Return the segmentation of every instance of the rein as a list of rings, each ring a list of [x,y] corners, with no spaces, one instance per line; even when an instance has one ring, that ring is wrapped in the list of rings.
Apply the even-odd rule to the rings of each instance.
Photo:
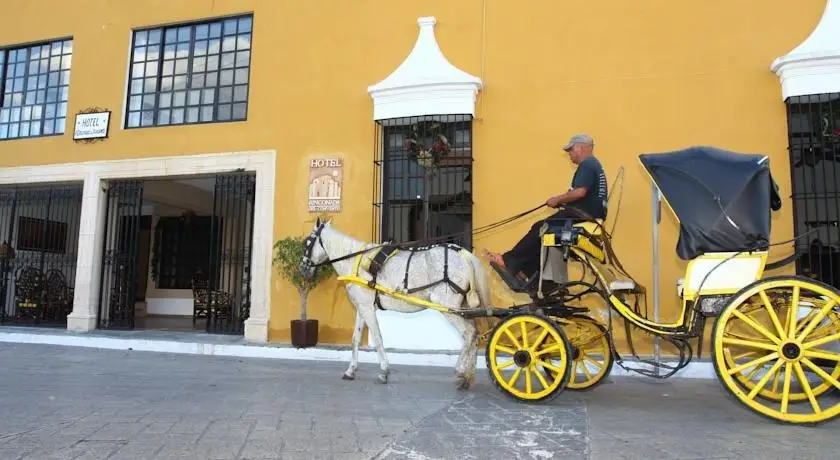
[[[536,207],[499,221],[484,226],[478,227],[470,235],[475,236],[484,233],[515,221],[533,213],[548,205],[543,204]],[[405,247],[410,247],[427,246],[439,242],[466,235],[471,232],[466,231],[446,235],[401,243],[400,246]],[[317,268],[337,262],[349,259],[386,246],[392,244],[392,242],[387,242],[358,251],[336,258],[326,260],[320,263],[310,263],[312,268]],[[326,250],[320,237],[323,226],[322,224],[307,241],[306,257],[308,260],[315,240],[317,240],[326,253]]]

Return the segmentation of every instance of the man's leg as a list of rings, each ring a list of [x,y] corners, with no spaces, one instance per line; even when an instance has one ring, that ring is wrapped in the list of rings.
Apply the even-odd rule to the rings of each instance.
[[[539,270],[539,252],[541,244],[539,233],[540,228],[545,222],[560,219],[565,219],[578,217],[575,214],[562,210],[547,218],[534,223],[531,228],[519,241],[512,249],[502,255],[485,250],[485,255],[494,263],[500,267],[506,269],[510,274],[517,275],[520,271],[529,276]]]

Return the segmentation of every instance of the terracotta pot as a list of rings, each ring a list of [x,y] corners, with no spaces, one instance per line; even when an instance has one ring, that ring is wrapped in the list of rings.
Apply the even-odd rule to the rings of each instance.
[[[318,341],[318,335],[319,325],[318,320],[311,319],[303,320],[291,320],[291,340],[294,347],[301,348],[305,348],[317,345]]]

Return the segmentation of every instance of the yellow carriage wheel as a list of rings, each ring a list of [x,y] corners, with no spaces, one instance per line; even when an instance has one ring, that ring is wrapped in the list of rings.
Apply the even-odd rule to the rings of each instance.
[[[488,340],[485,356],[488,370],[495,385],[506,394],[520,401],[543,401],[557,396],[565,387],[568,381],[571,361],[569,357],[568,342],[562,330],[550,319],[543,315],[531,312],[516,314],[504,319],[495,327]],[[547,378],[538,368],[548,369],[556,373],[557,378]],[[552,344],[548,346],[542,346],[547,342]]]
[[[771,367],[765,363],[757,363],[741,370],[733,375],[738,382],[749,393],[760,379]],[[828,312],[811,333],[811,339],[818,339],[840,331],[840,311],[833,311]],[[796,331],[800,332],[807,326],[808,320],[814,317],[829,300],[821,299],[808,299],[809,301],[800,304]],[[761,349],[746,349],[736,355],[725,353],[727,367],[731,369],[743,364],[766,357],[774,352]],[[782,391],[782,373],[776,372],[764,387],[759,389],[757,396],[774,401],[780,401],[786,396]],[[765,308],[763,302],[753,302],[742,308],[742,313],[761,324],[772,324],[772,320],[769,316],[769,310]],[[818,397],[833,389],[833,385],[808,369],[806,373],[814,395]],[[790,302],[784,299],[772,299],[768,298],[768,302],[773,306],[778,318],[786,317],[790,312]],[[791,403],[809,402],[809,397],[800,384],[799,388],[792,387],[787,397]],[[829,375],[836,380],[840,380],[840,361],[829,364]],[[729,322],[729,335],[738,335],[737,322]],[[787,333],[788,323],[784,322],[781,326],[783,332]],[[754,339],[741,333],[741,338]]]
[[[572,362],[569,380],[566,388],[573,391],[587,391],[601,383],[610,373],[614,362],[614,358],[611,352],[610,336],[605,326],[593,319],[584,317],[558,319],[569,342],[570,355]],[[543,369],[547,376],[555,378],[556,373],[547,369]],[[542,346],[551,346],[549,342]]]
[[[753,411],[781,422],[796,424],[816,424],[840,416],[840,400],[831,389],[840,390],[838,367],[840,360],[840,299],[840,292],[821,282],[798,276],[782,276],[760,280],[748,286],[735,295],[716,322],[713,334],[714,366],[719,379],[728,392]],[[805,396],[800,404],[796,404],[800,394]],[[763,390],[765,398],[758,398]]]

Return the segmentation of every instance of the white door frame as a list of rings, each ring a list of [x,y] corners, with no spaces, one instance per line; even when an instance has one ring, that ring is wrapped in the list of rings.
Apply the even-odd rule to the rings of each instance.
[[[79,233],[73,311],[68,317],[68,330],[87,332],[96,329],[98,316],[100,277],[105,227],[106,194],[103,181],[109,180],[221,173],[240,169],[256,173],[251,270],[251,306],[249,318],[245,322],[245,340],[263,343],[268,341],[268,323],[270,315],[270,285],[272,262],[276,150],[260,150],[119,160],[115,160],[0,168],[0,184],[23,184],[71,181],[80,181],[84,183]]]

